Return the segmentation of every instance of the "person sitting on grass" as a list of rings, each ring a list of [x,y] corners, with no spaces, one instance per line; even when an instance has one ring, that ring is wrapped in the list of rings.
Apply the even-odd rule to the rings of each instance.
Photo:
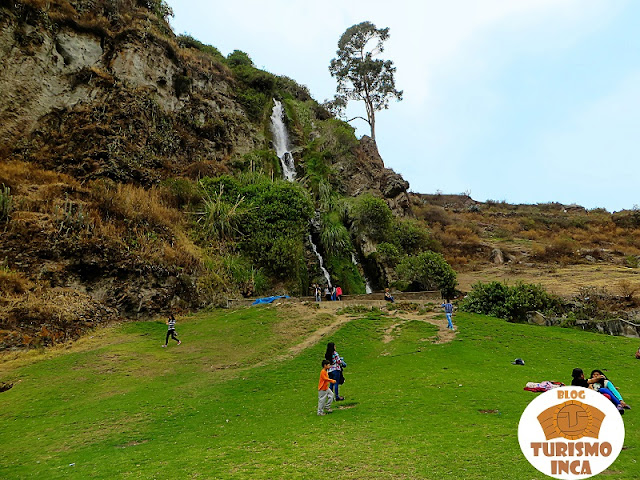
[[[332,413],[331,407],[334,397],[333,391],[329,388],[330,383],[336,383],[336,380],[330,379],[328,374],[328,370],[330,366],[330,362],[326,359],[322,361],[322,371],[321,369],[318,390],[318,402],[317,415],[325,415],[325,409],[327,413]]]
[[[572,386],[578,386],[586,388],[592,388],[592,385],[599,382],[603,382],[604,378],[600,375],[596,375],[589,379],[585,379],[583,370],[579,368],[573,368],[572,375],[573,379],[571,383]],[[608,397],[616,407],[620,413],[620,414],[624,414],[624,407],[620,405],[620,401],[612,394]],[[608,393],[608,391],[602,392],[603,389],[599,389],[600,393]]]
[[[599,379],[595,383],[591,384],[593,389],[610,397],[610,399],[614,398],[614,397],[618,400],[620,405],[625,409],[630,409],[631,407],[625,403],[622,397],[614,385],[601,370],[592,370],[590,377]]]
[[[394,303],[394,298],[391,294],[388,287],[387,289],[386,287],[384,294],[384,299],[389,302]]]

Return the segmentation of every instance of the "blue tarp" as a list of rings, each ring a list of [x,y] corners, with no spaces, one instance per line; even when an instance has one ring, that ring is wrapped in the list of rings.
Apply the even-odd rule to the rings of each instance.
[[[282,298],[291,298],[287,295],[283,295],[279,296],[274,296],[259,298],[255,300],[252,304],[253,305],[265,303],[270,303],[277,299]]]

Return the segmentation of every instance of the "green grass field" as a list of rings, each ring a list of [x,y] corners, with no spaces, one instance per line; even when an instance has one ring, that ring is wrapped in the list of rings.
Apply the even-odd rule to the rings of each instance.
[[[631,479],[640,477],[640,467],[636,462],[640,440],[636,420],[640,387],[635,377],[640,364],[633,356],[638,340],[556,328],[512,324],[493,318],[459,313],[454,319],[460,331],[451,343],[432,343],[438,327],[412,320],[395,329],[392,342],[382,342],[387,328],[398,321],[378,311],[350,315],[351,321],[307,349],[288,351],[337,318],[337,314],[281,306],[217,311],[178,319],[177,329],[184,344],[160,349],[167,327],[161,322],[129,323],[100,330],[70,346],[4,358],[0,368],[0,381],[15,383],[13,388],[0,394],[0,478],[207,479],[311,479],[333,477],[347,479],[547,479],[527,462],[518,446],[517,425],[524,408],[537,394],[522,390],[527,381],[557,380],[568,384],[573,367],[605,369],[633,409],[624,416],[626,432],[625,449],[601,478]],[[320,417],[315,414],[320,366],[327,341],[333,341],[348,364],[341,392],[346,398],[331,415]],[[526,367],[510,365],[515,357],[525,358]]]

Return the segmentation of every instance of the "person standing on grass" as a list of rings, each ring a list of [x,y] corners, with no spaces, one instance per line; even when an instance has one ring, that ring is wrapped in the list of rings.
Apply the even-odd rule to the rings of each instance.
[[[335,344],[333,342],[329,342],[325,354],[325,360],[331,363],[328,372],[329,377],[333,380],[331,387],[333,391],[336,401],[340,401],[344,400],[344,397],[339,396],[339,382],[341,377],[342,367],[342,360],[335,348]]]
[[[448,323],[448,328],[454,331],[454,327],[452,322],[453,306],[448,298],[447,301],[440,306],[444,307],[445,312]]]
[[[339,286],[337,286],[336,289],[336,296],[338,301],[341,301],[342,291],[341,287]]]
[[[170,314],[167,321],[168,329],[166,336],[165,343],[162,347],[167,347],[169,338],[171,337],[173,339],[179,343],[176,344],[180,345],[181,341],[178,339],[177,334],[175,329],[175,325],[176,321],[174,315]]]
[[[325,408],[327,413],[332,413],[331,406],[334,399],[333,391],[330,388],[330,384],[334,383],[337,381],[329,378],[328,371],[330,367],[330,362],[326,359],[322,361],[322,371],[321,369],[318,390],[318,402],[317,415],[325,415]]]

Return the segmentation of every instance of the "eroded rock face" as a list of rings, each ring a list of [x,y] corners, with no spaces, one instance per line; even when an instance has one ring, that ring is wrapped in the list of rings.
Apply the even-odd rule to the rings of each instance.
[[[409,183],[391,169],[385,167],[374,140],[367,136],[363,136],[357,149],[355,162],[344,169],[344,178],[347,194],[355,196],[368,192],[378,195],[382,195],[395,215],[402,216],[411,215],[410,203],[408,193]]]
[[[83,69],[98,64],[102,56],[102,50],[99,39],[86,34],[78,34],[68,31],[56,34],[42,31],[30,26],[8,22],[3,24],[0,35],[0,99],[0,144],[9,145],[16,142],[34,129],[39,119],[54,110],[70,108],[79,103],[89,101],[92,96],[91,88],[74,85],[75,81],[74,75]]]

